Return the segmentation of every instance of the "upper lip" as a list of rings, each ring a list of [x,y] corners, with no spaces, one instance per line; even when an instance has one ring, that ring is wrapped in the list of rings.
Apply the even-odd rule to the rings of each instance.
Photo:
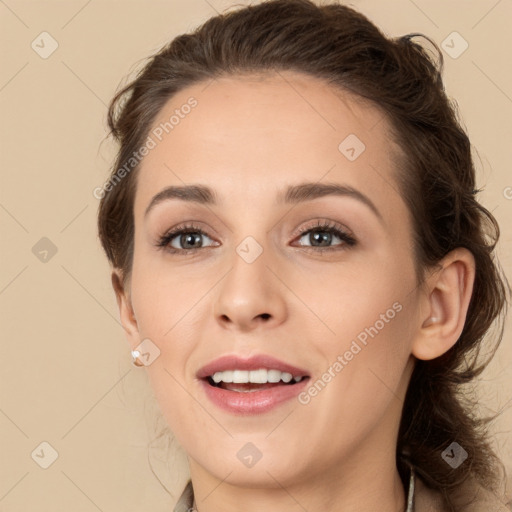
[[[217,372],[228,370],[252,370],[265,369],[269,370],[274,369],[292,374],[292,376],[309,376],[308,372],[305,370],[284,362],[272,356],[263,354],[252,356],[248,358],[243,358],[235,354],[229,354],[220,357],[212,361],[204,366],[197,372],[196,376],[201,379],[211,376]]]

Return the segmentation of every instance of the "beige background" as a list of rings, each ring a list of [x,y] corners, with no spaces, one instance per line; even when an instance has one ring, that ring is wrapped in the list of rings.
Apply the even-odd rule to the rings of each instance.
[[[0,4],[2,57],[0,69],[1,147],[1,177],[0,214],[2,247],[0,285],[0,305],[2,330],[0,391],[0,511],[170,511],[187,478],[183,454],[166,462],[166,453],[155,445],[148,460],[148,443],[157,435],[154,429],[156,410],[144,370],[132,367],[109,279],[109,270],[95,233],[95,217],[98,204],[91,191],[104,182],[113,153],[111,142],[104,142],[106,107],[122,78],[147,56],[175,35],[193,28],[212,15],[236,4],[223,0],[113,1],[104,0],[30,1],[1,0]],[[512,181],[511,169],[512,77],[510,65],[512,4],[510,0],[441,1],[411,0],[361,0],[351,2],[391,36],[423,31],[439,44],[455,30],[470,44],[467,50],[455,60],[445,53],[445,81],[448,94],[457,99],[472,142],[478,151],[479,186],[486,187],[481,200],[496,216],[503,230],[498,254],[509,279],[512,274]],[[512,472],[511,412],[511,331],[509,326],[497,357],[482,381],[482,403],[492,411],[507,407],[495,427],[495,444]],[[45,30],[59,43],[56,51],[45,60],[30,47],[33,40],[43,52],[40,35]],[[58,452],[58,459],[45,470],[36,463],[49,459],[50,449],[38,446],[45,441]],[[58,251],[53,256],[48,241],[38,242],[46,236]],[[175,496],[170,496],[157,481],[161,479]]]

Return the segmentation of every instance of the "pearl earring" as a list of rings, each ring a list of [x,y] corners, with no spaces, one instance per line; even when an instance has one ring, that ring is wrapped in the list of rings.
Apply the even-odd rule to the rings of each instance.
[[[133,350],[131,351],[132,359],[132,364],[137,367],[145,366],[143,362],[139,359],[140,353],[141,352],[137,350]]]

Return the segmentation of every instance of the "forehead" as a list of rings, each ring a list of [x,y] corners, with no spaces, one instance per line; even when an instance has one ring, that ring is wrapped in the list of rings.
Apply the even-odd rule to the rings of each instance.
[[[221,199],[237,200],[241,205],[270,196],[286,185],[303,181],[320,181],[323,177],[362,189],[380,205],[382,211],[390,207],[381,200],[383,189],[396,195],[394,156],[401,151],[390,138],[388,120],[378,107],[356,96],[334,87],[319,79],[298,73],[282,72],[224,77],[192,85],[182,90],[167,102],[154,120],[149,135],[155,145],[144,158],[139,171],[135,209],[140,214],[156,193],[167,186],[175,184],[202,183],[218,190]]]

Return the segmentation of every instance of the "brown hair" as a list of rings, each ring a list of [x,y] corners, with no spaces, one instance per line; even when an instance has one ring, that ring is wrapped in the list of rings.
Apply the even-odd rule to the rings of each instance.
[[[454,347],[436,360],[416,362],[405,400],[397,447],[397,464],[403,478],[409,464],[427,485],[441,491],[449,504],[448,491],[472,477],[487,487],[498,485],[499,464],[489,445],[485,422],[475,416],[464,386],[481,373],[488,360],[480,364],[479,353],[486,333],[496,319],[503,320],[507,299],[508,283],[492,254],[499,237],[499,227],[493,215],[476,201],[475,174],[469,138],[459,124],[456,105],[446,97],[442,81],[443,57],[435,42],[420,33],[389,39],[364,16],[351,8],[337,4],[318,6],[308,0],[273,0],[213,17],[192,33],[178,36],[154,55],[134,80],[117,93],[110,104],[108,120],[111,133],[121,146],[111,176],[143,145],[157,113],[174,94],[192,84],[222,76],[279,70],[294,70],[322,79],[343,91],[348,91],[368,100],[385,113],[392,130],[392,135],[404,152],[397,161],[397,180],[402,195],[412,213],[414,251],[419,286],[444,256],[454,248],[465,247],[474,255],[476,263],[475,283],[463,332]],[[101,199],[98,222],[100,239],[111,263],[127,280],[132,264],[134,227],[133,208],[137,172],[136,167]],[[454,440],[468,452],[468,460],[454,470],[441,457],[441,452]],[[412,40],[417,35],[431,42],[439,57],[438,64],[422,46]],[[503,335],[502,323],[489,358],[493,355]]]

